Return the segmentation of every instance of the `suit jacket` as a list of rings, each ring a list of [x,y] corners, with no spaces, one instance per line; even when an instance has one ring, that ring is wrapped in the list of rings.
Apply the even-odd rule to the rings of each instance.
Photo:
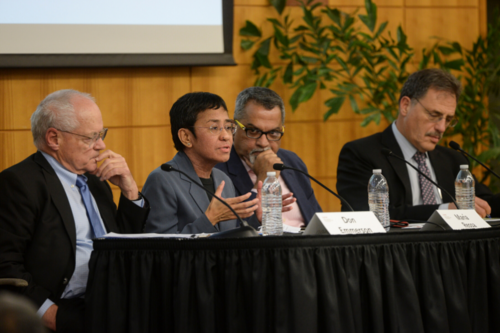
[[[180,173],[173,171],[167,172],[158,167],[148,177],[143,189],[143,193],[150,198],[152,210],[146,222],[145,231],[157,233],[185,233],[189,234],[202,233],[212,233],[236,228],[240,224],[235,220],[219,222],[217,227],[213,226],[205,214],[210,202],[205,191],[192,183],[187,177]],[[202,185],[188,156],[183,152],[178,152],[169,163],[175,168],[185,172],[192,178],[197,180],[198,184]],[[235,196],[234,186],[230,178],[219,170],[213,168],[212,175],[216,189],[224,179],[225,183],[222,194],[222,198],[230,198]]]
[[[302,174],[292,170],[285,170],[281,172],[282,178],[296,199],[301,213],[307,225],[316,212],[323,212],[315,197],[309,178]],[[233,146],[230,154],[230,158],[227,162],[216,165],[217,168],[223,171],[231,178],[236,189],[236,195],[239,196],[250,192],[254,186],[246,169]],[[277,154],[286,166],[290,166],[302,170],[307,173],[307,168],[303,161],[294,153],[288,150],[283,149],[279,149]],[[252,195],[249,200],[255,198],[256,194],[252,192]]]
[[[9,277],[25,279],[29,285],[22,292],[33,301],[39,308],[47,298],[58,304],[61,295],[73,274],[75,266],[76,234],[74,219],[67,196],[61,183],[55,172],[43,155],[39,152],[0,173],[0,277]],[[147,200],[143,209],[124,197],[121,197],[118,212],[114,203],[111,189],[107,182],[102,182],[95,176],[86,174],[90,191],[94,197],[107,232],[137,233],[141,231],[149,210]]]
[[[381,148],[387,148],[397,155],[403,157],[403,153],[396,140],[391,125],[382,132],[360,139],[345,144],[340,153],[337,174],[337,192],[346,199],[356,211],[369,211],[367,187],[373,169],[381,169],[384,176],[387,180],[389,187],[389,209],[391,219],[414,219],[426,221],[440,205],[423,205],[413,206],[413,200],[410,182],[406,164],[402,161],[393,157],[386,156],[381,153]],[[429,158],[435,172],[437,183],[448,191],[451,195],[455,196],[454,182],[462,164],[468,164],[468,160],[456,151],[437,145],[434,150],[428,152]],[[498,196],[493,196],[490,190],[483,184],[479,184],[476,179],[475,190],[476,196],[488,201],[492,209],[493,216],[500,216],[500,208]],[[443,202],[452,202],[448,195],[442,192]],[[344,204],[341,210],[349,210]]]

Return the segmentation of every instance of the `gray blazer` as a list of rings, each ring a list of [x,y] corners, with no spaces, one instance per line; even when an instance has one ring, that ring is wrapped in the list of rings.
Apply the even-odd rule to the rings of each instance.
[[[151,209],[144,230],[151,233],[185,233],[189,234],[202,233],[212,233],[236,228],[238,224],[237,220],[230,220],[218,223],[218,228],[212,225],[204,213],[210,203],[206,192],[194,184],[187,177],[175,171],[167,172],[158,167],[148,177],[142,192],[148,199]],[[185,172],[202,185],[190,160],[184,152],[178,152],[169,163],[175,168]],[[214,168],[212,174],[216,189],[224,179],[225,184],[222,194],[222,198],[230,198],[235,196],[235,190],[231,179],[223,172]]]

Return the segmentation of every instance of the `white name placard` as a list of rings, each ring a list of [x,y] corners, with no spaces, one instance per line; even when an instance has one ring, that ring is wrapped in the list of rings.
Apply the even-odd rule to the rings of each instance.
[[[473,229],[486,228],[492,227],[480,217],[475,210],[436,210],[429,219],[429,222],[433,222],[439,224],[446,223],[453,230]]]
[[[373,212],[369,211],[365,212],[344,212],[322,213],[316,213],[309,223],[303,235],[315,235],[328,234],[333,235],[356,234],[386,233],[385,230]]]

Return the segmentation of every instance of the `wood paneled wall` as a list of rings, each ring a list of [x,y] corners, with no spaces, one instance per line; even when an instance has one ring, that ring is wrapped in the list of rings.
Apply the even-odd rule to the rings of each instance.
[[[234,53],[237,67],[173,67],[137,68],[48,69],[0,69],[0,171],[18,162],[35,152],[30,131],[30,116],[40,101],[48,94],[56,90],[71,88],[90,93],[95,97],[102,112],[105,126],[110,128],[106,141],[107,147],[121,154],[126,158],[138,184],[141,188],[149,173],[161,164],[171,159],[176,154],[171,137],[168,113],[173,102],[185,93],[195,91],[207,91],[218,94],[223,97],[232,113],[237,94],[255,81],[250,67],[251,59],[250,53],[243,53],[239,47],[238,32],[247,18],[262,27],[266,19],[276,13],[266,0],[234,0]],[[322,115],[326,110],[321,93],[292,113],[287,102],[286,124],[287,134],[282,141],[282,147],[296,152],[306,162],[310,173],[335,190],[338,155],[344,143],[383,130],[387,125],[360,127],[361,118],[355,115],[346,107],[326,122],[322,122]],[[375,0],[379,10],[378,15],[380,21],[390,20],[389,27],[393,32],[400,23],[408,36],[409,43],[417,49],[417,58],[421,48],[432,45],[431,36],[439,36],[459,41],[465,45],[472,45],[473,40],[486,29],[486,0]],[[313,185],[319,202],[325,211],[337,211],[340,206],[337,200],[318,186]],[[329,0],[329,5],[338,7],[345,11],[351,11],[364,5],[364,0]],[[291,94],[282,84],[276,83],[273,88],[287,101]],[[292,15],[300,15],[299,7],[291,8]],[[277,64],[280,60],[273,55],[272,60]],[[114,187],[115,199],[119,192]]]

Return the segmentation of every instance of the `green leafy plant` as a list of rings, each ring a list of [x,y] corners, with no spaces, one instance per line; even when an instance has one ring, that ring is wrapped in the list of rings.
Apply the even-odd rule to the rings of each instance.
[[[379,124],[382,119],[392,122],[397,117],[399,93],[402,85],[409,75],[407,67],[414,55],[413,49],[408,45],[406,35],[400,26],[394,33],[387,29],[388,22],[377,24],[377,6],[370,0],[365,0],[365,14],[348,13],[316,3],[312,0],[300,1],[301,19],[295,23],[286,7],[286,0],[270,0],[271,5],[277,10],[279,17],[266,19],[274,31],[270,36],[263,36],[262,30],[249,20],[240,31],[242,48],[253,53],[252,67],[256,76],[255,85],[270,87],[278,77],[294,92],[289,101],[293,111],[319,91],[327,89],[330,93],[324,103],[328,109],[322,118],[327,119],[338,112],[346,102],[356,114],[364,115],[361,125],[365,126],[372,122]],[[445,137],[460,135],[463,139],[463,148],[484,162],[493,164],[500,155],[500,140],[497,126],[491,120],[492,115],[488,111],[488,96],[500,90],[500,19],[490,28],[486,38],[478,37],[471,50],[466,50],[458,43],[439,39],[429,50],[423,50],[419,68],[438,67],[452,72],[464,82],[464,90],[457,109],[458,124],[451,130],[445,133]],[[268,59],[273,50],[279,55],[280,63],[275,65]],[[486,181],[489,175],[485,173],[480,181]]]
[[[440,39],[429,49],[422,50],[422,59],[419,65],[419,69],[431,66],[437,66],[446,70],[454,70],[454,74],[463,82],[463,92],[457,106],[456,115],[458,122],[456,126],[447,132],[447,136],[454,136],[459,135],[463,141],[462,148],[469,153],[477,157],[481,162],[495,165],[500,153],[500,137],[497,125],[500,118],[498,113],[490,112],[496,105],[489,102],[489,96],[498,94],[500,90],[500,21],[496,20],[493,25],[489,25],[487,34],[485,38],[479,36],[470,50],[464,49],[458,42],[450,42]],[[489,177],[489,172],[483,172],[482,183]],[[499,15],[497,10],[495,15]],[[477,165],[474,161],[473,166]]]
[[[397,116],[399,88],[409,75],[406,66],[414,54],[408,45],[402,27],[398,27],[395,40],[389,31],[385,36],[388,21],[377,25],[377,6],[370,0],[365,1],[366,15],[354,13],[350,14],[323,6],[310,0],[301,3],[302,21],[295,24],[290,18],[290,14],[283,15],[285,1],[275,1],[271,2],[280,15],[280,19],[267,19],[272,24],[274,35],[263,39],[261,30],[250,21],[246,21],[246,26],[240,30],[240,35],[245,36],[241,42],[242,48],[248,50],[256,46],[253,56],[252,68],[257,76],[255,85],[270,86],[279,75],[288,86],[294,90],[289,102],[295,111],[301,103],[308,101],[319,89],[328,89],[332,95],[324,102],[328,109],[324,116],[325,120],[337,113],[347,100],[354,112],[365,116],[363,127],[374,120],[378,125],[383,117],[391,121]],[[278,51],[280,57],[286,65],[274,65],[268,60],[272,46]]]

